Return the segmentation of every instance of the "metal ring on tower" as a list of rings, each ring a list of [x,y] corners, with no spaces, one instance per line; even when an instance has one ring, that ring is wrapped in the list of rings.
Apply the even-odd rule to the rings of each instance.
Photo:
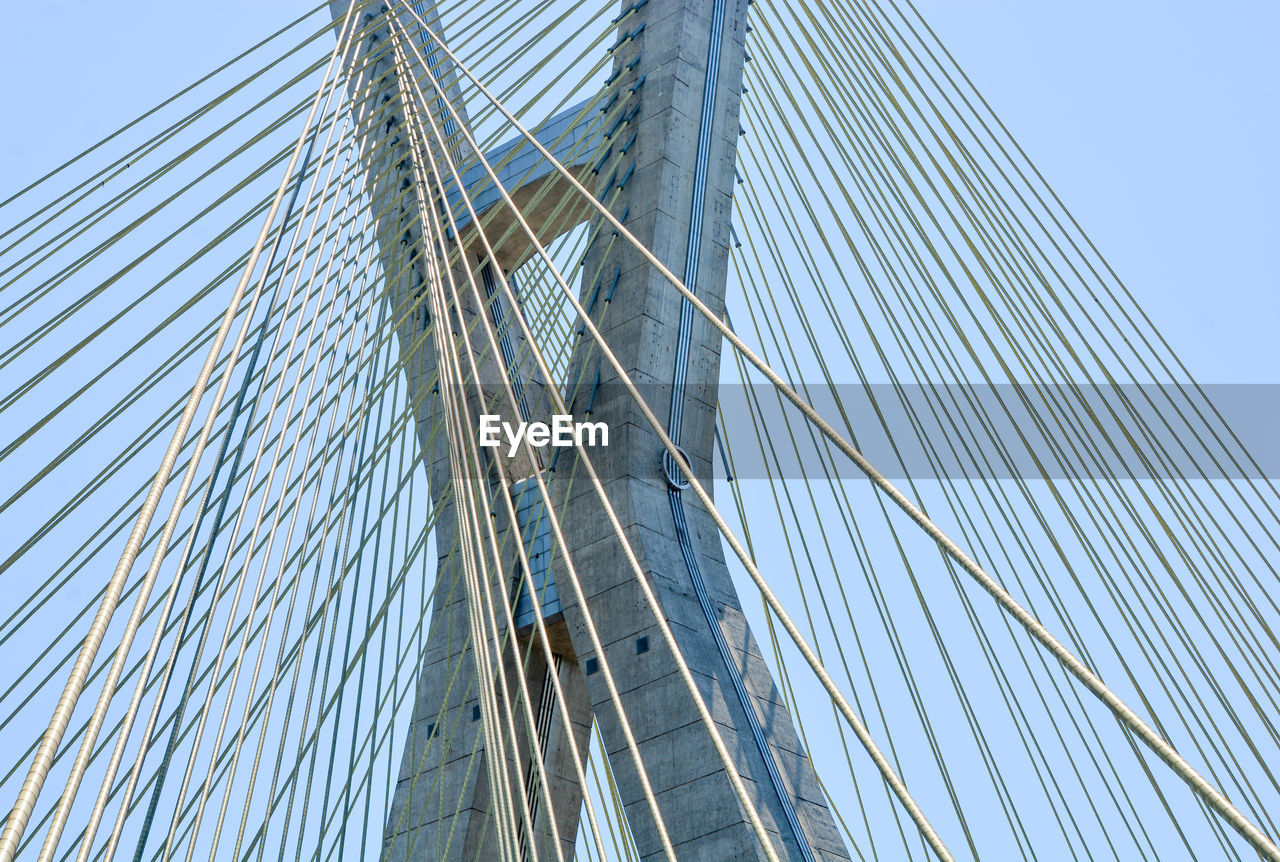
[[[670,451],[664,448],[661,454],[661,465],[664,476],[668,484],[674,489],[683,491],[690,487],[690,482],[681,471]],[[686,466],[692,467],[688,454],[681,446],[675,446]]]

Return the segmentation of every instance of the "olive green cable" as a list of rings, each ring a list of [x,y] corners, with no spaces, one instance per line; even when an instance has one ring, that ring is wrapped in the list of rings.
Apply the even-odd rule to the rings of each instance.
[[[526,580],[525,585],[534,606],[534,615],[538,632],[538,639],[542,646],[548,674],[555,675],[555,665],[540,608],[538,598]],[[556,831],[556,820],[553,797],[545,775],[545,767],[541,762],[531,767],[536,770],[540,778],[546,795],[547,815],[551,828],[551,840],[555,841],[554,849],[559,858],[561,852]],[[531,740],[537,737],[529,694],[525,686],[525,674],[521,673],[516,676],[521,689],[521,698],[525,706],[525,717]],[[503,542],[511,542],[518,553],[526,579],[530,568],[522,541],[518,536],[508,533]],[[572,722],[557,679],[553,679],[553,692],[560,706],[567,733],[571,734]],[[588,797],[583,796],[587,803],[587,812],[593,835],[602,855],[604,851],[595,816]],[[510,506],[508,486],[503,468],[499,462],[498,469],[505,502],[511,523],[515,524],[514,509]],[[509,598],[504,589],[502,593],[506,630],[515,631],[515,624]],[[488,541],[497,564],[501,567],[501,555],[491,523],[488,531]],[[446,272],[454,306],[458,307],[460,299],[453,271]],[[585,783],[585,777],[578,759],[576,747],[571,740],[570,747],[580,782]],[[474,380],[478,370],[475,365],[473,348],[468,348],[470,374]],[[427,154],[431,164],[433,175],[440,177],[441,173],[429,148]],[[439,239],[443,233],[437,216],[433,213],[432,218],[435,235]],[[480,300],[479,291],[468,267],[468,281],[477,300]],[[534,641],[531,637],[525,658],[519,662],[521,667],[527,667]],[[449,228],[456,234],[458,229],[452,213],[446,209],[446,214],[449,218]],[[494,338],[486,318],[484,327],[491,343],[490,350],[495,349]],[[489,616],[494,617],[492,598],[488,596],[486,600],[489,605]],[[492,624],[495,632],[499,629],[501,622],[495,619]],[[495,354],[494,358],[500,366],[504,363],[501,356]],[[473,450],[470,457],[476,462],[479,455]],[[491,501],[486,504],[491,512],[493,505]],[[514,309],[513,313],[520,314],[520,309]],[[466,338],[466,328],[461,330]],[[537,206],[535,201],[529,206]]]
[[[498,820],[501,847],[509,842],[513,855],[518,852],[516,834],[524,824],[524,851],[538,858],[532,839],[535,823],[527,794],[521,762],[516,760],[514,782],[508,772],[507,741],[515,751],[520,750],[509,690],[501,656],[501,631],[491,611],[486,615],[481,585],[487,593],[492,577],[486,555],[473,542],[483,543],[480,526],[481,482],[470,461],[461,455],[462,439],[470,439],[456,402],[450,403],[455,386],[465,387],[459,355],[463,346],[455,335],[452,355],[446,348],[450,341],[442,328],[437,327],[437,361],[443,364],[441,393],[449,435],[451,475],[455,485],[462,479],[467,485],[468,494],[455,496],[462,521],[458,532],[464,549],[460,560],[467,581],[468,613],[474,634],[472,640],[483,691],[491,696],[481,698],[486,744],[486,763],[491,775],[490,782],[506,811],[506,821]],[[451,305],[458,321],[455,331],[466,337],[467,326],[457,293],[447,297],[437,268],[427,290],[434,300],[434,314],[438,320],[451,319],[448,309]],[[414,159],[415,187],[421,214],[431,211],[433,220],[420,222],[425,236],[432,236],[432,252],[444,234],[423,196],[428,189],[423,166]],[[424,131],[413,109],[407,111],[406,126],[414,153],[424,153],[434,161],[429,143],[417,140]],[[439,89],[438,78],[410,40],[415,58],[426,67],[438,99],[452,112],[448,94]],[[399,34],[393,18],[391,36],[397,67],[403,70],[407,65],[402,43],[408,40]],[[429,103],[420,90],[403,94],[405,104]],[[470,375],[479,387],[479,372],[470,346],[465,349],[471,364]],[[541,770],[533,767],[542,778],[548,801],[551,791]],[[518,812],[510,790],[512,782],[519,796]],[[496,660],[490,656],[491,642],[498,640]],[[526,695],[523,700],[532,728],[532,714]],[[450,159],[455,182],[461,181]],[[557,838],[555,848],[558,857],[562,850]],[[502,705],[504,715],[499,718],[497,706]],[[427,112],[435,128],[434,112]],[[495,666],[498,686],[492,682]],[[448,146],[442,152],[448,158]]]
[[[124,801],[122,801],[120,814],[118,817],[111,837],[106,848],[106,853],[109,858],[123,828],[124,816],[129,803],[129,796],[127,790]],[[143,743],[139,747],[138,753],[133,773],[130,778],[130,781],[136,783],[136,779],[137,773],[140,768],[146,753],[146,742],[150,737],[150,726],[143,733]],[[317,563],[316,578],[312,583],[311,592],[308,599],[308,605],[304,615],[304,619],[310,618],[312,612],[315,589],[319,574],[319,566]],[[325,519],[325,529],[320,538],[316,544],[317,549],[321,548],[325,545],[328,534],[329,521],[331,510],[327,509]],[[373,295],[372,286],[367,279],[364,279],[365,284],[360,290],[358,296],[362,297],[357,303],[357,308],[363,300],[363,297],[367,294],[372,302]],[[274,675],[278,677],[282,671],[283,667],[283,663],[285,640],[281,639],[280,651]],[[346,389],[346,385],[345,375],[350,364],[349,360],[343,366],[342,375],[340,375],[338,382],[338,392],[341,393]],[[334,475],[335,485],[342,465],[341,456],[345,451],[345,445],[340,448],[338,463],[333,467]],[[354,318],[349,327],[347,354],[350,356],[350,347],[355,334]],[[314,516],[315,501],[319,500],[319,486],[317,486],[316,494],[313,498],[312,511],[309,515],[309,523]],[[367,325],[366,323],[365,334],[362,338],[360,352],[364,351],[367,341]],[[299,660],[296,666],[294,678],[294,685],[296,686],[297,673],[301,668],[301,656],[299,653]],[[333,423],[336,421],[337,414],[336,410],[332,415],[330,421],[330,438],[332,434]],[[331,354],[330,365],[330,370],[337,357],[336,350]],[[166,667],[165,673],[167,674],[172,664],[173,659],[176,659],[176,652],[171,654],[172,656],[168,667]],[[302,559],[299,564],[299,574],[307,563],[307,559]],[[335,341],[335,346],[341,342],[343,333],[340,330]],[[349,418],[351,406],[354,406],[354,398],[349,402],[348,413]],[[332,378],[330,374],[326,381],[325,386],[325,392]],[[154,717],[157,712],[153,711],[153,716],[149,724],[154,726]],[[371,253],[371,247],[366,250],[358,253],[367,254]],[[284,565],[288,565],[289,560],[282,561],[282,573]],[[320,417],[325,411],[322,410],[317,416],[317,425]],[[331,441],[332,440],[326,439],[326,452]],[[330,501],[332,502],[333,494],[333,490],[330,491]],[[292,699],[289,704],[290,710],[290,715],[293,704]],[[288,631],[288,623],[286,622],[284,631]],[[286,723],[285,725],[287,729],[288,716],[286,716]],[[334,405],[335,407],[339,404],[335,399]],[[306,462],[310,463],[311,459],[308,457]],[[159,701],[156,705],[156,711],[159,707]],[[303,547],[300,551],[305,549],[305,542]],[[278,771],[273,777],[278,776]],[[308,536],[311,530],[308,530]],[[269,704],[267,709],[269,712]],[[296,590],[294,594],[296,597]]]
[[[110,212],[109,205],[114,202],[122,202],[129,199],[140,190],[162,176],[178,164],[210,142],[220,137],[220,135],[237,124],[250,116],[256,111],[311,75],[320,70],[323,61],[317,61],[303,71],[294,76],[290,81],[276,89],[271,93],[257,102],[254,106],[243,112],[197,143],[186,150],[178,156],[173,158],[149,178],[136,184],[130,189],[120,193],[113,201],[103,205],[91,215],[101,213],[98,218],[86,224],[84,218],[60,232],[58,237],[66,241],[78,234],[82,233],[88,228],[102,220],[102,216]],[[231,156],[225,157],[224,161],[245,150],[249,144],[261,139],[267,131],[280,126],[282,122],[287,120],[291,117],[296,116],[299,110],[305,107],[305,100],[292,107],[281,119],[274,121],[261,131],[247,143],[234,150]],[[460,33],[459,45],[465,47],[475,33],[470,34]],[[315,33],[311,38],[328,33],[332,30],[332,25],[328,25]],[[220,103],[228,94],[223,94],[207,107],[213,107]],[[196,179],[186,186],[184,190],[192,188],[200,179]],[[7,313],[13,306],[12,304],[0,313]],[[166,199],[166,204],[174,199],[176,195]],[[0,274],[3,275],[9,268],[5,268]],[[257,76],[251,76],[248,80],[252,80]],[[116,238],[124,234],[118,233]],[[299,44],[298,48],[303,47]]]
[[[242,266],[248,255],[241,255],[238,263],[234,262],[224,270],[222,274],[210,281],[196,293],[194,297],[183,304],[167,318],[155,327],[145,336],[124,352],[122,356],[114,362],[107,369],[113,367],[125,358],[131,352],[140,348],[151,337],[187,310],[194,306],[195,302],[207,295],[231,272]],[[206,245],[206,251],[217,246],[220,241],[231,234],[234,230],[248,221],[256,212],[260,212],[268,201],[263,201],[247,213],[237,218],[233,223],[232,228],[225,231],[212,242]],[[197,258],[193,257],[150,289],[146,295],[151,295],[184,268],[194,262]],[[65,406],[66,401],[57,410],[43,418],[40,423],[34,426],[9,445],[15,445],[23,440],[51,418]],[[76,397],[85,389],[105,375],[105,370],[83,386],[72,398]],[[300,266],[301,262],[289,265],[284,271],[289,273],[293,267]],[[34,378],[20,388],[30,387],[34,381]],[[134,302],[130,307],[138,304],[145,296]],[[49,366],[50,370],[57,367],[56,363]],[[10,396],[6,400],[7,404],[13,396]],[[283,262],[281,266],[286,266],[288,262]],[[6,454],[12,449],[6,448]]]
[[[314,7],[239,54],[142,114],[114,131],[99,141],[31,183],[0,203],[0,208],[6,206],[98,149],[104,144],[175,102],[204,83],[211,80],[219,74],[295,27],[328,4],[323,3]],[[332,31],[332,23],[326,25],[326,30]],[[88,180],[97,179],[98,174]]]
[[[1194,534],[1190,537],[1193,542],[1195,542],[1195,538]],[[1213,598],[1211,594],[1209,597],[1211,602],[1213,601]],[[981,199],[977,202],[981,205]],[[1221,495],[1218,495],[1218,496],[1221,501]],[[1267,562],[1264,558],[1263,562],[1265,563]],[[1167,428],[1168,426],[1167,421],[1166,423],[1165,422]],[[1185,446],[1183,446],[1183,450],[1185,451]],[[1237,555],[1238,557],[1238,551],[1236,551]],[[981,177],[981,174],[978,175]],[[1181,444],[1179,440],[1180,446]],[[964,179],[963,176],[962,179]]]
[[[265,374],[266,373],[265,370],[259,373],[261,377],[261,374]],[[161,420],[158,420],[156,424],[160,424]],[[10,561],[11,563],[13,558],[11,558]],[[274,376],[272,379],[276,379]],[[175,410],[176,408],[177,404],[176,406],[175,404]],[[118,512],[120,511],[119,509]],[[21,551],[20,552],[21,554]],[[64,582],[65,584],[65,581]]]
[[[930,29],[924,19],[919,19],[925,31],[933,37],[941,52],[954,66],[959,77],[968,84],[978,102],[984,107],[994,123],[1025,162],[1030,170],[1041,183],[1048,196],[1056,203],[1071,226],[1075,228],[1084,244],[1093,252],[1101,266],[1113,278],[1121,293],[1125,297],[1155,338],[1165,349],[1176,366],[1182,370],[1190,386],[1200,395],[1209,411],[1216,416],[1229,437],[1235,442],[1243,456],[1262,476],[1262,482],[1276,494],[1274,487],[1198,383],[1194,379],[1185,365],[1143,310],[1127,287],[1110,266],[1053,190],[1044,180],[1037,169],[978,92],[972,89],[971,83]],[[1010,155],[1004,145],[998,140],[988,124],[978,113],[969,99],[962,91],[903,13],[899,12],[908,29],[917,39],[924,48],[926,55],[937,64],[942,75],[952,86],[983,129],[991,138],[997,149],[1005,157],[1036,200],[1043,207],[1050,220],[1060,230],[1070,246],[1076,252],[1115,304],[1117,308],[1138,334],[1144,345],[1155,352],[1147,335],[1139,330],[1132,316],[1119,302],[1091,261],[1087,260],[1083,252],[1064,226]],[[1217,431],[1210,426],[1199,407],[1188,396],[1187,401],[1195,412],[1198,418],[1210,431],[1216,442],[1228,453],[1233,465],[1239,468],[1239,463],[1223,443]],[[1018,192],[1012,181],[1006,177],[1007,181],[1024,207],[1035,217],[1035,211]],[[1176,377],[1162,357],[1156,356],[1161,368],[1172,378]],[[1259,500],[1272,516],[1276,518],[1276,513],[1254,487]],[[1037,225],[1049,233],[1040,220],[1036,218]],[[1055,249],[1060,248],[1054,240]]]
[[[953,791],[952,794],[952,798],[955,802],[955,795]],[[942,766],[943,774],[945,774],[945,766]],[[961,822],[963,822],[963,815],[961,815]],[[956,693],[960,693],[958,688]],[[940,767],[942,762],[940,759],[940,765]],[[963,697],[963,694],[961,694],[961,697]],[[819,591],[820,589],[820,584],[819,586]],[[1007,812],[1007,807],[1006,809],[1006,814]]]

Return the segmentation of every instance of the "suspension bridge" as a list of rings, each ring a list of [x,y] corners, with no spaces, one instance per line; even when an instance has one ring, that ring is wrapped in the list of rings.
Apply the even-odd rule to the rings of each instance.
[[[0,203],[0,650],[1,862],[16,859],[754,860],[1279,858],[1278,493],[1261,465],[909,0],[555,0],[330,0],[310,10]]]

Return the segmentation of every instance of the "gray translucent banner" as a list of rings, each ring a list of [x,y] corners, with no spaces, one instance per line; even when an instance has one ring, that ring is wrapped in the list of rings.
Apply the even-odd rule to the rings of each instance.
[[[1280,451],[1276,431],[1280,418],[1280,384],[1156,385],[937,385],[817,385],[797,386],[820,413],[890,478],[1083,479],[1170,479],[1261,480],[1280,476]],[[799,410],[768,385],[720,385],[718,393],[721,429],[725,429],[726,452],[709,453],[720,477],[730,462],[734,478],[856,478],[863,474],[833,446],[828,446]],[[649,386],[641,391],[660,417],[667,417],[670,388]],[[604,385],[595,392],[595,404],[628,397],[621,387]],[[581,411],[588,393],[580,391],[574,409]],[[703,395],[691,388],[686,395],[696,399]]]

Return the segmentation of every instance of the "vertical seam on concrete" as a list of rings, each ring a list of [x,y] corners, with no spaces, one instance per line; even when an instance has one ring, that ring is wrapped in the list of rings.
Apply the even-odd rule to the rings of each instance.
[[[670,452],[663,450],[662,461],[669,485],[668,494],[679,545],[701,607],[757,748],[802,857],[807,862],[816,861],[762,728],[751,697],[733,659],[705,585],[691,541],[680,485],[674,480],[679,474]],[[686,247],[684,283],[695,290],[699,262],[707,175],[719,73],[720,50],[723,39],[725,0],[716,0],[712,14],[694,171],[689,228]],[[682,297],[668,432],[672,441],[678,446],[682,430],[684,390],[687,378],[694,309],[688,298]]]

